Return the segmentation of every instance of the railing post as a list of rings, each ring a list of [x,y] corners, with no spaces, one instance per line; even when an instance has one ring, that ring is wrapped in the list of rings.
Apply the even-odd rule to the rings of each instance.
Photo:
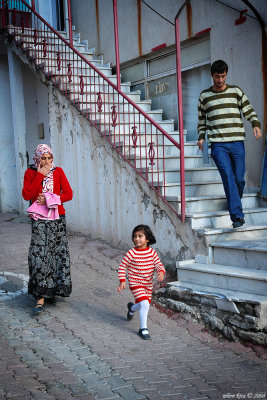
[[[117,83],[117,89],[119,90],[121,89],[120,74],[120,67],[119,48],[118,29],[117,10],[117,0],[113,0],[113,8],[114,22],[114,26],[115,44],[116,62]]]
[[[32,0],[32,8],[34,12],[35,10],[35,0]]]
[[[69,33],[69,41],[72,48],[73,46],[73,41],[72,24],[71,9],[71,5],[70,1],[72,0],[68,0],[68,17]]]
[[[184,157],[184,144],[183,121],[183,116],[182,93],[182,87],[181,66],[181,62],[180,39],[180,34],[179,19],[177,16],[175,19],[175,28],[176,50],[176,62],[177,84],[178,110],[179,129],[180,143],[180,179],[181,201],[181,221],[185,223],[185,180]]]

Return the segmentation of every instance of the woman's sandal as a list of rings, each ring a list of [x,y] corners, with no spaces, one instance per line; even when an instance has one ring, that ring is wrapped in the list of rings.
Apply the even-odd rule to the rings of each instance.
[[[34,313],[36,314],[41,312],[44,311],[44,303],[41,303],[43,304],[37,302],[37,304],[34,309]]]
[[[142,328],[144,329],[139,329],[138,335],[143,339],[146,340],[150,340],[151,338],[148,332],[148,329],[146,328]],[[143,333],[143,331],[147,331],[147,333]]]

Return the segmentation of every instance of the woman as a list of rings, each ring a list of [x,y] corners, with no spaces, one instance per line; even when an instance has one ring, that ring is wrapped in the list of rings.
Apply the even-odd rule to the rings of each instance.
[[[72,190],[66,177],[62,169],[54,166],[52,149],[47,145],[39,144],[34,153],[34,165],[28,168],[25,173],[22,193],[24,200],[30,200],[37,208],[42,205],[46,205],[47,196],[51,196],[51,192],[58,200],[58,214],[52,220],[42,216],[40,220],[35,214],[32,220],[32,233],[28,259],[29,265],[29,274],[28,293],[33,295],[37,301],[34,311],[36,313],[42,312],[45,299],[54,299],[55,296],[69,296],[72,289],[70,270],[70,260],[66,235],[65,210],[62,204],[63,203],[72,199]]]

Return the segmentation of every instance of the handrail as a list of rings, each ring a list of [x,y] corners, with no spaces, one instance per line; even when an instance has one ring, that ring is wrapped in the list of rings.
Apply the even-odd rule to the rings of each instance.
[[[164,139],[170,142],[180,151],[182,146],[170,135],[127,95],[117,88],[115,84],[91,62],[80,53],[59,33],[51,26],[28,4],[23,0],[14,0],[14,4],[24,4],[25,10],[31,10],[31,30],[37,35],[39,20],[44,26],[44,34],[42,44],[34,37],[34,47],[27,50],[32,58],[36,57],[36,62],[41,59],[46,62],[47,73],[52,81],[55,77],[55,83],[63,92],[67,96],[124,158],[160,196],[167,205],[177,214],[176,210],[167,202],[166,197],[171,196],[166,194],[165,164],[166,160]],[[53,57],[49,55],[49,46],[60,47],[64,42],[65,52],[58,51],[57,68],[59,72],[52,72],[55,68]],[[46,43],[46,35],[48,41],[48,32],[52,32],[55,37],[51,38],[51,43]],[[68,76],[68,80],[62,90],[61,79],[66,80]],[[14,28],[14,35],[19,35],[19,30]],[[78,91],[74,86],[79,84],[75,80],[80,80]],[[108,84],[107,88],[102,84],[101,79]],[[123,150],[120,150],[122,140],[123,138]],[[60,39],[61,45],[57,42],[55,38]],[[2,9],[4,10],[4,0],[2,0]],[[86,100],[81,100],[82,96],[86,96]],[[89,110],[82,107],[89,105]],[[143,124],[144,133],[140,132]],[[148,153],[142,154],[149,147]],[[62,66],[63,61],[69,64]],[[74,88],[70,95],[70,87]],[[145,177],[142,171],[145,167]],[[113,143],[110,137],[114,136]],[[159,133],[163,135],[160,140]],[[87,74],[82,74],[85,69]],[[113,101],[113,107],[109,106]],[[156,137],[156,143],[152,140]],[[25,27],[21,28],[22,33]],[[160,192],[163,186],[163,193]],[[102,93],[100,89],[103,85]],[[67,65],[69,70],[66,72]],[[126,129],[129,124],[129,130]],[[134,154],[130,151],[134,150]]]

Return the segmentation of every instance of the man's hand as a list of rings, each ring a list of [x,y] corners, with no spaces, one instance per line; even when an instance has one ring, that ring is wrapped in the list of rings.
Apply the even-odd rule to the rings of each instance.
[[[256,140],[260,139],[262,135],[261,130],[259,127],[254,127],[253,130],[254,135],[256,139]]]
[[[197,143],[198,146],[201,151],[203,151],[203,144],[205,141],[205,139],[200,139]]]
[[[118,288],[117,289],[117,290],[119,293],[126,288],[126,286],[125,282],[120,282],[120,284]]]

